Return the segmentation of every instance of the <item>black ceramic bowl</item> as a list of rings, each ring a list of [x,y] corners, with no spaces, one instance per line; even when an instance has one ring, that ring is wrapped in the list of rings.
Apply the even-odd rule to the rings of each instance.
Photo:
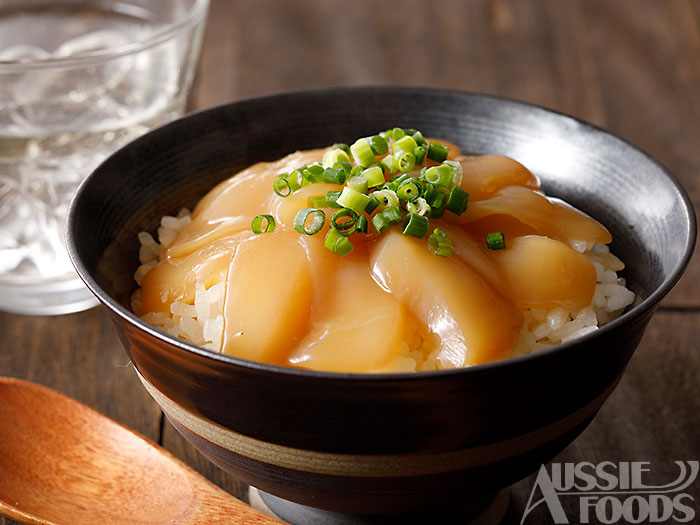
[[[125,346],[144,383],[176,428],[211,460],[245,482],[282,498],[324,509],[363,514],[413,511],[445,501],[455,503],[470,497],[485,502],[488,495],[523,478],[556,455],[588,425],[619,380],[658,302],[675,284],[689,261],[695,237],[695,220],[689,198],[673,177],[652,158],[617,137],[576,119],[522,103],[482,95],[417,88],[348,88],[286,94],[245,100],[193,114],[143,136],[108,158],[81,186],[70,209],[67,232],[70,255],[82,279],[110,311]],[[614,234],[612,250],[628,264],[624,274],[639,299],[624,315],[591,335],[539,353],[461,370],[385,375],[339,374],[287,369],[216,354],[161,333],[132,314],[127,306],[137,260],[139,230],[155,231],[160,217],[191,206],[216,183],[256,161],[276,159],[292,151],[349,141],[393,126],[412,127],[456,143],[465,153],[509,155],[524,164],[540,177],[546,193],[563,198],[603,222]]]

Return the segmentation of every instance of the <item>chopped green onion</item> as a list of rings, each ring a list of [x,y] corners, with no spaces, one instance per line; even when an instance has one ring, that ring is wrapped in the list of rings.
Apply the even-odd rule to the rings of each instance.
[[[254,234],[259,234],[273,232],[275,229],[276,223],[272,215],[257,215],[252,221],[251,228]],[[265,223],[265,228],[263,228],[263,223]]]
[[[358,214],[363,212],[370,200],[370,197],[353,189],[348,186],[345,186],[337,200],[337,204],[349,209]]]
[[[367,184],[369,188],[375,187],[385,182],[384,172],[379,166],[373,166],[366,169],[362,172],[362,176],[367,180]]]
[[[446,208],[447,200],[447,195],[441,191],[437,191],[430,200],[427,201],[431,208],[431,218],[439,218],[443,215]]]
[[[433,166],[427,169],[424,175],[425,179],[432,184],[440,188],[448,188],[452,185],[453,171],[449,166],[442,164],[438,166]]]
[[[375,161],[375,154],[366,138],[359,139],[350,147],[352,155],[356,163],[364,167],[367,167]]]
[[[312,196],[308,198],[308,203],[309,207],[316,208],[321,208],[328,207],[328,203],[325,196]]]
[[[298,170],[294,170],[289,174],[285,176],[290,187],[292,191],[296,191],[302,187],[306,181]]]
[[[446,203],[446,209],[460,216],[468,208],[469,193],[457,186],[453,186],[451,190]]]
[[[273,190],[278,196],[283,197],[287,197],[292,193],[292,189],[287,179],[282,174],[274,179],[273,186]]]
[[[386,172],[392,174],[399,170],[398,160],[392,155],[386,155],[381,161],[382,166],[384,167]]]
[[[341,185],[345,183],[346,178],[346,174],[344,170],[340,168],[328,168],[324,170],[323,182],[330,183],[339,184]]]
[[[495,232],[493,233],[487,233],[486,235],[487,247],[492,250],[506,249],[506,247],[504,234],[501,232]]]
[[[412,137],[417,144],[418,146],[422,146],[426,144],[427,143],[425,139],[420,131],[416,131],[416,132],[412,134]]]
[[[350,157],[351,153],[349,145],[345,143],[337,143],[332,147],[335,149],[340,149],[346,153]]]
[[[363,215],[359,215],[357,220],[356,227],[357,231],[363,233],[367,233],[368,229],[368,221],[367,216]]]
[[[311,208],[303,208],[296,214],[294,221],[294,228],[297,232],[309,235],[313,235],[319,232],[322,228],[325,222],[325,214],[323,210]],[[307,220],[310,215],[312,216],[312,224],[308,227],[306,226]]]
[[[407,202],[406,207],[407,211],[418,215],[425,216],[431,216],[431,207],[423,197],[419,197],[419,198],[412,202]]]
[[[452,242],[440,228],[436,228],[429,238],[428,241],[430,251],[435,255],[445,257],[449,257],[452,252]]]
[[[438,162],[442,162],[446,160],[449,151],[448,147],[436,142],[431,142],[428,147],[427,156],[430,159]]]
[[[420,186],[421,191],[421,195],[426,201],[430,201],[438,190],[434,185],[425,180],[417,179]]]
[[[453,184],[457,186],[461,185],[463,170],[461,163],[454,161],[447,160],[442,163],[448,165],[453,171],[453,176],[452,180]]]
[[[341,161],[333,165],[334,168],[339,168],[343,169],[347,176],[351,173],[353,166],[350,162],[345,161]]]
[[[427,149],[423,146],[419,146],[415,148],[414,147],[413,154],[415,157],[415,161],[416,165],[421,165],[423,162],[425,158]]]
[[[327,206],[329,207],[336,208],[341,208],[342,206],[341,205],[337,203],[337,201],[340,196],[342,192],[340,191],[328,191],[326,195]]]
[[[378,233],[382,233],[390,226],[400,223],[403,218],[399,209],[399,207],[387,207],[383,212],[376,215],[372,218],[372,223]]]
[[[368,190],[368,182],[366,178],[360,175],[361,176],[351,176],[347,182],[347,186],[356,191],[360,193],[367,194]]]
[[[351,209],[343,208],[333,213],[330,220],[331,226],[342,233],[343,235],[348,236],[354,233],[356,229],[358,214]],[[342,222],[341,219],[348,219]]]
[[[311,172],[316,182],[322,182],[323,178],[324,172],[325,171],[323,167],[320,163],[312,163],[314,164],[309,164],[304,167]]]
[[[372,196],[377,199],[382,209],[389,207],[394,207],[398,206],[399,202],[398,197],[395,192],[389,189],[382,189],[384,190],[375,191]]]
[[[411,174],[407,173],[397,173],[390,178],[390,182],[394,182],[398,184],[410,178],[413,178]]]
[[[410,177],[410,179],[402,181],[397,188],[396,193],[399,199],[406,202],[411,202],[417,199],[420,195],[420,189],[416,179]]]
[[[368,214],[372,213],[376,210],[380,203],[374,196],[374,194],[370,194],[369,196],[370,200],[366,207],[364,211]]]
[[[342,149],[337,148],[331,150],[324,153],[322,159],[322,167],[327,168],[332,167],[335,163],[344,161],[347,162],[350,160],[348,154]]]
[[[389,138],[395,141],[400,140],[406,134],[403,129],[396,127],[386,133],[389,137]]]
[[[385,138],[379,135],[376,135],[369,138],[369,143],[372,150],[375,155],[385,155],[388,151],[388,146],[387,142]]]
[[[324,240],[324,246],[332,252],[338,255],[343,256],[353,251],[354,247],[350,240],[340,232],[334,228],[330,228]]]
[[[395,192],[398,187],[398,182],[394,181],[388,181],[379,188],[382,190],[389,190]]]
[[[419,238],[423,238],[427,233],[429,225],[429,220],[427,216],[410,213],[404,218],[402,232],[404,235],[408,235]]]
[[[412,152],[405,151],[393,155],[398,158],[396,159],[399,167],[399,170],[405,173],[411,171],[415,166],[416,162],[416,158]]]
[[[353,166],[349,174],[348,173],[349,177],[359,176],[363,172],[363,168],[360,166],[356,166],[358,165],[354,166]]]
[[[418,145],[414,139],[410,136],[407,135],[395,141],[392,145],[392,152],[395,154],[402,152],[408,152],[412,153],[413,151]]]

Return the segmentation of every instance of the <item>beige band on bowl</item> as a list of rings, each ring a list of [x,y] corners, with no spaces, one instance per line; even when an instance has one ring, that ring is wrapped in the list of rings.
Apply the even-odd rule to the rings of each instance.
[[[514,438],[486,445],[460,450],[430,454],[417,453],[369,455],[320,452],[289,447],[259,440],[225,428],[186,410],[162,394],[137,371],[138,376],[149,393],[161,407],[168,417],[176,421],[195,434],[222,448],[253,460],[289,469],[320,474],[360,477],[396,477],[438,474],[482,465],[509,458],[533,449],[564,434],[594,415],[616,386],[616,381],[591,402],[565,418],[547,426]]]

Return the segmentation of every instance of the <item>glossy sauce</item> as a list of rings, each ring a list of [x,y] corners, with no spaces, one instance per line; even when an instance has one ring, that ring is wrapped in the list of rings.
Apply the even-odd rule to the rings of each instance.
[[[210,285],[226,281],[223,352],[248,359],[287,366],[342,372],[370,372],[382,370],[403,352],[420,352],[446,368],[479,364],[508,357],[523,323],[522,309],[563,307],[575,312],[591,304],[597,276],[590,260],[567,245],[571,240],[608,243],[612,236],[595,220],[565,204],[542,195],[536,177],[516,161],[502,156],[467,157],[451,154],[464,166],[461,187],[470,193],[469,209],[460,217],[446,211],[441,219],[430,219],[430,230],[440,226],[452,240],[454,251],[450,258],[437,257],[429,252],[426,240],[402,235],[396,226],[379,236],[375,231],[350,237],[356,249],[343,258],[322,247],[332,209],[326,209],[326,226],[315,236],[299,235],[293,228],[294,217],[311,196],[319,196],[342,187],[331,184],[312,184],[283,199],[272,192],[272,181],[279,174],[321,159],[324,149],[293,153],[277,162],[256,164],[215,187],[194,209],[191,223],[180,232],[163,259],[145,276],[142,285],[143,312],[168,312],[173,301],[193,302],[196,282]],[[272,213],[278,226],[273,233],[253,235],[250,224],[255,215]],[[487,249],[484,234],[495,231],[505,232],[507,249],[494,251]]]

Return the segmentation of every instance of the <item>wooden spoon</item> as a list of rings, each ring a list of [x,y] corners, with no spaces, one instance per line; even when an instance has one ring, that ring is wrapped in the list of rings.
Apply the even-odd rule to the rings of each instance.
[[[48,525],[57,524],[129,524],[198,523],[268,524],[281,522],[258,511],[233,497],[198,474],[156,444],[73,399],[48,388],[29,382],[12,378],[0,378],[0,514],[25,523]]]

